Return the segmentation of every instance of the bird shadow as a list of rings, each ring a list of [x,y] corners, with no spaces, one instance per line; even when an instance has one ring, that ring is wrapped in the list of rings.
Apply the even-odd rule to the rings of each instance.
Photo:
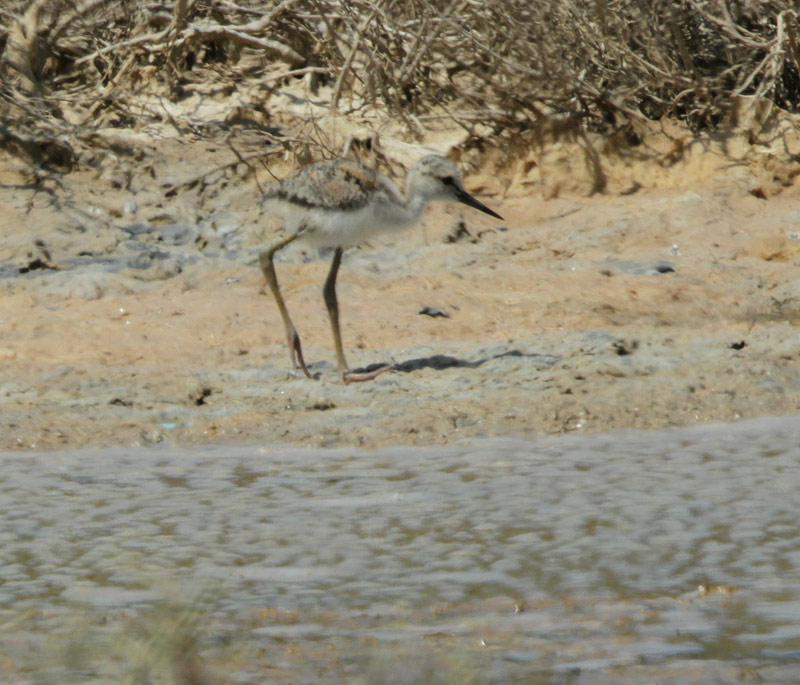
[[[391,366],[391,370],[408,373],[424,369],[431,369],[439,371],[451,368],[477,368],[490,361],[508,357],[536,358],[546,366],[551,366],[559,360],[557,356],[534,353],[526,353],[519,350],[510,350],[505,352],[487,356],[477,360],[466,360],[448,355],[438,354],[427,357],[416,358],[392,364],[388,363],[376,363],[353,370],[353,373],[370,373],[382,367]]]

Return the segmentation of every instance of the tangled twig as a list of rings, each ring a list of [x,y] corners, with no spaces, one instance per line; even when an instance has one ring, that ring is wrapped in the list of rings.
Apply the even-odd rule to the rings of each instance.
[[[309,74],[332,87],[327,98],[333,110],[348,96],[354,107],[371,107],[403,122],[414,135],[422,135],[431,117],[447,117],[474,133],[481,113],[481,135],[512,139],[536,128],[543,118],[558,115],[591,128],[608,131],[638,119],[657,120],[667,115],[685,120],[696,129],[718,125],[742,94],[790,109],[800,108],[800,43],[795,0],[762,0],[755,4],[714,0],[566,0],[556,3],[521,0],[461,0],[446,4],[420,0],[212,0],[164,0],[150,6],[127,0],[6,0],[0,15],[0,86],[10,98],[0,104],[0,126],[18,125],[18,102],[35,97],[53,120],[61,116],[60,100],[85,98],[82,112],[86,125],[105,110],[118,106],[131,94],[181,97],[182,84],[224,78],[236,83],[244,62],[257,83],[276,85],[262,89],[268,99],[280,84]],[[35,126],[43,120],[31,117],[25,125]]]

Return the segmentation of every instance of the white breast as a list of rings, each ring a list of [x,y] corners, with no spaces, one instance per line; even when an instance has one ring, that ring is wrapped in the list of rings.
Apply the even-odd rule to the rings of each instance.
[[[364,242],[377,234],[403,230],[410,227],[418,220],[422,208],[410,208],[393,203],[375,202],[356,210],[301,209],[295,208],[286,215],[286,228],[290,231],[304,230],[300,239],[307,244],[317,247],[339,247],[348,248]]]

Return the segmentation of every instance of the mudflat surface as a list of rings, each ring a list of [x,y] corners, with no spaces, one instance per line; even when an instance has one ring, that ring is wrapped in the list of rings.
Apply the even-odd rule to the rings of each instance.
[[[330,329],[320,291],[331,257],[295,249],[281,255],[276,269],[316,380],[291,377],[281,319],[256,262],[259,251],[278,234],[280,222],[259,212],[259,191],[293,166],[273,155],[255,176],[226,146],[205,139],[126,132],[129,154],[34,185],[12,158],[0,159],[0,448],[45,448],[73,446],[263,441],[313,445],[438,444],[475,436],[548,434],[633,427],[656,428],[800,411],[800,279],[799,200],[792,170],[759,147],[693,146],[679,162],[609,153],[604,157],[606,192],[591,194],[573,149],[556,147],[512,161],[508,153],[489,154],[465,179],[468,189],[506,218],[502,223],[463,206],[432,205],[421,227],[347,252],[338,280],[345,346],[352,368],[391,361],[398,369],[371,382],[343,385],[336,374]],[[424,307],[444,310],[450,317],[419,314]]]
[[[129,682],[130,678],[182,683],[686,683],[797,682],[800,582],[797,488],[800,483],[800,426],[789,416],[660,431],[628,431],[599,436],[574,435],[531,441],[496,437],[458,446],[317,449],[274,447],[137,448],[0,453],[0,534],[5,562],[0,572],[0,673],[4,682]]]

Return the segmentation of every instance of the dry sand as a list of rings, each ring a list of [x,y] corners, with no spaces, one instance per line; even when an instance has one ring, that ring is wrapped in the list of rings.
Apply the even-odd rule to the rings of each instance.
[[[506,218],[502,224],[465,207],[449,205],[431,207],[422,228],[348,252],[338,281],[345,343],[353,367],[391,361],[402,367],[369,383],[342,385],[335,371],[331,336],[321,292],[329,258],[294,251],[278,264],[278,274],[317,380],[290,377],[281,320],[257,266],[257,253],[277,226],[259,213],[258,187],[244,165],[234,165],[193,185],[169,186],[236,159],[226,145],[192,136],[154,139],[130,133],[125,154],[108,152],[100,164],[36,186],[16,159],[0,157],[0,365],[0,449],[157,443],[285,442],[318,445],[432,444],[485,435],[534,435],[574,431],[603,432],[622,427],[654,428],[800,411],[800,235],[796,164],[790,155],[736,136],[723,140],[686,139],[675,153],[675,136],[653,136],[631,152],[598,145],[605,190],[592,194],[581,142],[558,143],[512,158],[507,150],[484,154],[466,186]],[[419,315],[424,306],[445,309],[450,318]],[[274,163],[272,171],[280,177],[289,165]],[[468,233],[453,240],[461,219]]]

